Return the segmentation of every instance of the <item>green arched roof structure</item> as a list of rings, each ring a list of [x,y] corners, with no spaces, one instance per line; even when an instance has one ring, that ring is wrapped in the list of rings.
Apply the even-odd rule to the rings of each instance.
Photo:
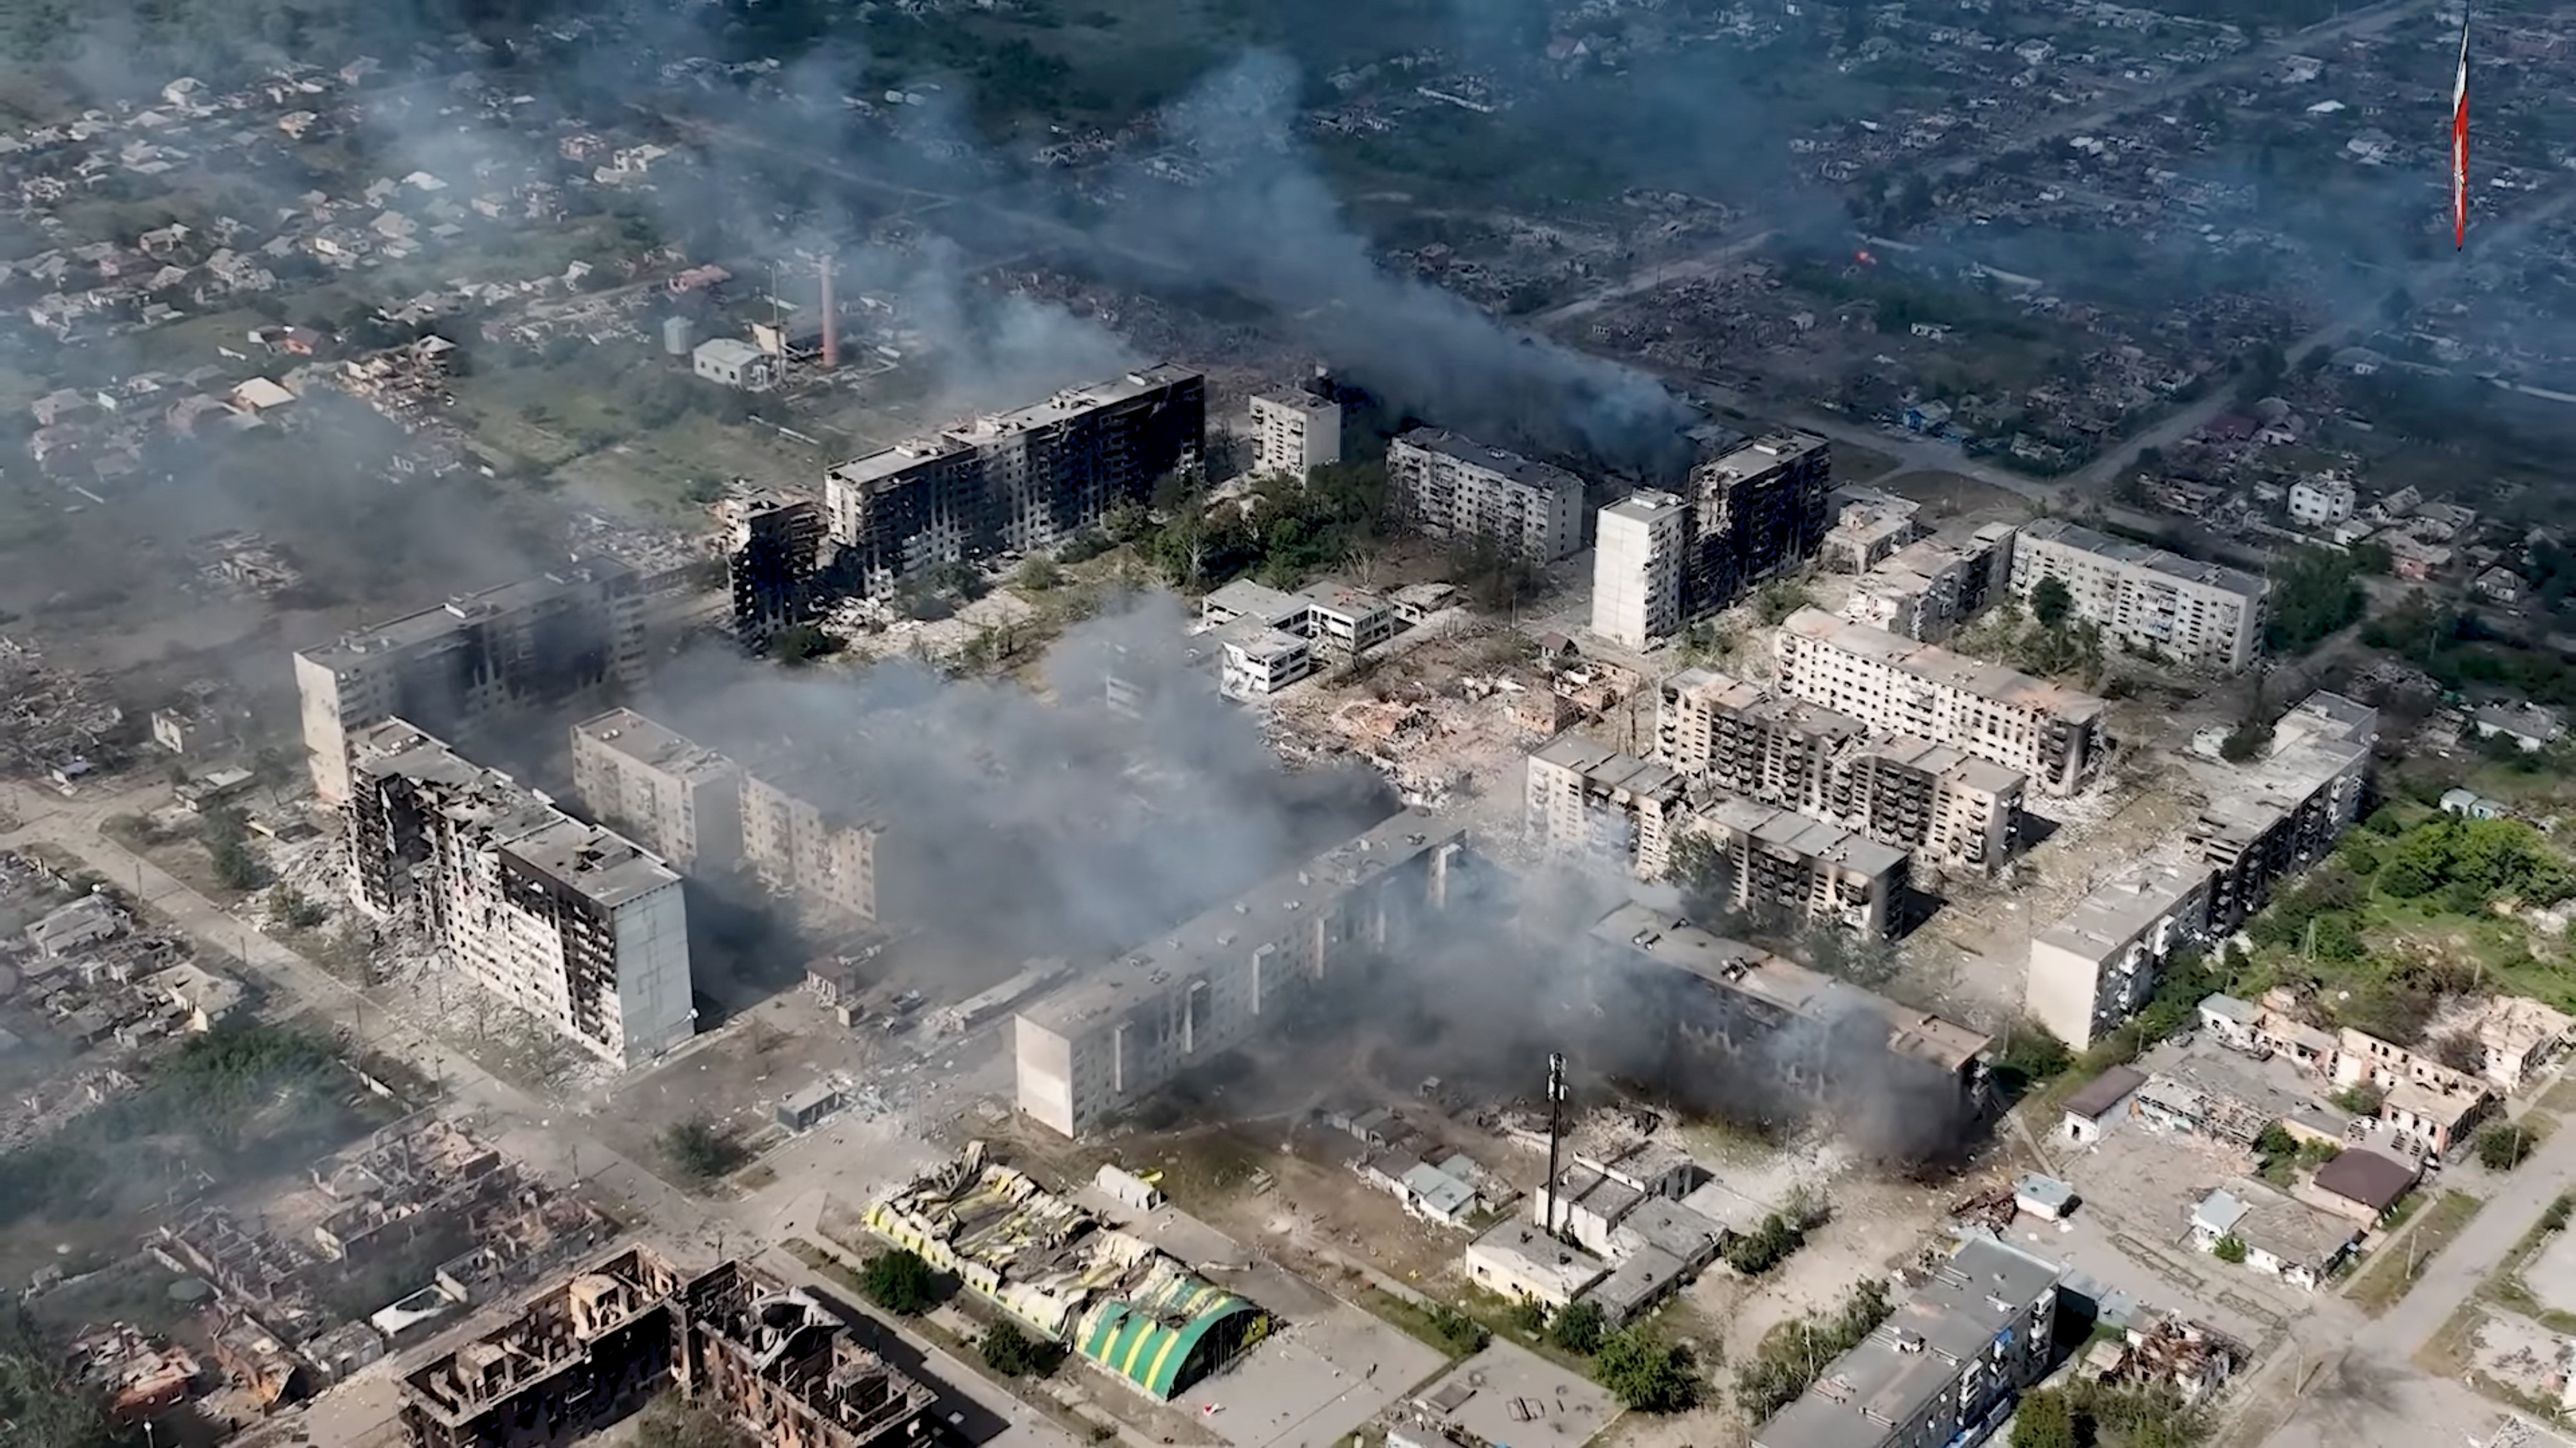
[[[1155,1273],[1134,1296],[1098,1303],[1081,1317],[1072,1339],[1078,1352],[1159,1400],[1168,1400],[1229,1362],[1268,1335],[1270,1316],[1247,1300],[1185,1272]]]

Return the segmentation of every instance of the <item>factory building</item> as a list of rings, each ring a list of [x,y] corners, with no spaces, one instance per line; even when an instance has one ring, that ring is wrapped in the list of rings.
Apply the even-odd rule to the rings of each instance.
[[[631,710],[621,708],[576,725],[571,732],[574,786],[587,811],[686,872],[722,872],[743,861],[741,772],[732,761]]]
[[[2021,773],[1916,736],[1873,737],[1861,720],[1813,704],[1773,696],[1752,684],[1712,670],[1693,669],[1668,677],[1658,689],[1657,756],[1697,788],[1797,811],[1911,853],[1916,871],[1990,873],[2016,850],[2025,782]]]
[[[2048,794],[2069,794],[2082,786],[2097,764],[2098,724],[2105,706],[2099,698],[1848,621],[1815,609],[1802,609],[1787,620],[1774,638],[1778,685],[1788,695],[1847,714],[1874,731],[1919,737],[2021,772]]]
[[[2214,872],[2208,865],[2185,860],[2156,859],[2144,863],[2093,889],[2064,917],[2031,940],[2026,981],[2026,1010],[2030,1017],[2074,1049],[2082,1050],[2144,1007],[2174,952],[2207,943]]]
[[[2076,616],[2099,626],[2108,638],[2132,650],[2153,652],[2194,665],[2236,674],[2261,658],[2270,583],[2253,575],[2116,538],[2060,519],[2040,519],[2023,526],[2013,549],[2009,580],[2014,597],[2027,601],[2042,579],[2057,579],[2068,589]]]
[[[1591,632],[1632,649],[1643,649],[1682,630],[1682,558],[1688,537],[1689,516],[1678,494],[1644,489],[1602,509],[1597,519]]]
[[[1302,389],[1283,389],[1254,395],[1249,402],[1254,445],[1251,472],[1257,476],[1289,476],[1303,480],[1316,470],[1341,462],[1342,409],[1333,400]]]
[[[1593,632],[1630,647],[1643,647],[1734,601],[1764,582],[1793,571],[1820,553],[1831,521],[1830,450],[1824,438],[1777,432],[1695,467],[1682,494],[1642,491],[1601,510],[1594,564]]]
[[[1489,539],[1506,551],[1535,563],[1553,562],[1581,549],[1584,483],[1576,474],[1439,429],[1424,427],[1409,430],[1392,441],[1386,460],[1397,509],[1422,533],[1433,538]]]
[[[818,499],[766,488],[724,498],[714,511],[725,538],[725,559],[734,637],[749,649],[762,650],[777,630],[811,622],[817,613],[817,580],[829,527]]]
[[[1909,543],[1870,568],[1855,584],[1842,611],[1848,620],[1928,644],[1944,642],[2004,594],[2010,579],[2017,532],[2008,524],[1992,524],[1961,543],[1932,538]]]
[[[1061,392],[1034,406],[980,417],[928,439],[910,441],[831,468],[825,481],[831,540],[855,555],[850,561],[869,596],[890,595],[904,580],[944,563],[1049,547],[1094,524],[1116,503],[1147,501],[1156,479],[1199,460],[1205,437],[1205,386],[1202,374],[1167,364]]]
[[[1888,1099],[1905,1099],[1914,1122],[1933,1135],[1950,1122],[1963,1125],[1985,1111],[1991,1094],[1985,1060],[1990,1037],[1798,965],[1748,944],[1724,938],[1640,903],[1629,901],[1602,917],[1589,932],[1599,989],[1615,981],[1621,993],[1600,1002],[1616,1030],[1632,1034],[1635,1019],[1670,1020],[1672,1029],[1652,1060],[1633,1061],[1631,1076],[1670,1084],[1683,1095],[1714,1081],[1736,1096],[1735,1109],[1782,1115],[1860,1107],[1876,1110]]]
[[[611,831],[578,822],[503,774],[480,768],[407,722],[394,720],[371,727],[354,739],[352,790],[345,811],[354,903],[373,917],[413,913],[462,976],[614,1065],[631,1066],[671,1049],[695,1033],[687,929],[680,877],[659,859]]]
[[[554,1286],[512,1318],[403,1376],[397,1418],[409,1448],[500,1448],[586,1436],[623,1420],[664,1391],[674,1391],[750,1437],[783,1448],[910,1448],[936,1438],[935,1393],[857,1342],[845,1321],[808,1294],[737,1260],[689,1277],[647,1249],[631,1246]]]
[[[1016,1025],[1017,1106],[1034,1121],[1070,1138],[1084,1135],[1179,1075],[1269,1028],[1302,991],[1402,944],[1416,915],[1446,909],[1466,850],[1465,831],[1409,811],[1268,882],[1232,904],[1218,907],[1019,1014]]]
[[[352,735],[396,716],[446,737],[465,738],[478,722],[508,710],[552,708],[641,686],[646,670],[641,585],[630,568],[608,560],[591,560],[542,577],[451,599],[441,606],[345,635],[332,644],[297,652],[295,663],[303,737],[317,795],[325,804],[342,804],[350,795],[349,748]]]
[[[2009,1416],[2020,1393],[2044,1378],[2055,1360],[2055,1306],[2064,1267],[1999,1240],[1980,1238],[1967,1241],[1868,1337],[1835,1359],[1800,1397],[1764,1422],[1753,1434],[1753,1448],[1974,1448]]]
[[[1732,908],[1756,918],[1834,925],[1869,938],[1886,938],[1901,924],[1898,906],[1906,880],[1908,857],[1903,850],[1876,842],[1820,819],[1729,795],[1716,799],[1690,820],[1688,828],[1714,839],[1733,885]]]
[[[2209,911],[2215,929],[2230,930],[2264,905],[2277,882],[2316,863],[2332,850],[2342,831],[2357,819],[2367,793],[2369,760],[2376,740],[2377,711],[2342,696],[2320,690],[2276,723],[2269,751],[2263,759],[2217,771],[2211,782],[2209,803],[2186,831],[2190,848],[2217,873]]]
[[[1632,757],[1570,732],[1548,742],[1527,758],[1524,825],[1529,839],[1548,855],[1610,865],[1651,881],[1663,879],[1669,871],[1671,833],[1685,816],[1684,781],[1670,768]]]

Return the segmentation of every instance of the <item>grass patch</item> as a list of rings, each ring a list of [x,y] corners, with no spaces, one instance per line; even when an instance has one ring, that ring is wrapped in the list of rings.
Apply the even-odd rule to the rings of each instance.
[[[1356,1305],[1439,1351],[1452,1363],[1470,1357],[1482,1344],[1470,1345],[1470,1340],[1451,1327],[1444,1332],[1445,1319],[1437,1305],[1418,1303],[1373,1286],[1360,1288],[1352,1300]]]
[[[2346,1296],[2372,1316],[2380,1315],[2402,1299],[2440,1251],[2457,1238],[2484,1205],[2482,1200],[2457,1191],[2446,1191],[2427,1209],[2402,1239],[2394,1236],[2384,1242],[2347,1288]]]

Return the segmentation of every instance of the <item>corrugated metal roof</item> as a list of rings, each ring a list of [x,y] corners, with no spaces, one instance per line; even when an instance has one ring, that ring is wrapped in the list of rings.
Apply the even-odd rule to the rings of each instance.
[[[1249,1301],[1193,1275],[1175,1271],[1157,1276],[1131,1297],[1101,1303],[1084,1315],[1074,1334],[1074,1346],[1085,1357],[1123,1377],[1157,1399],[1167,1400],[1212,1366],[1197,1349],[1223,1324],[1249,1342],[1266,1331],[1266,1315]],[[1195,1365],[1198,1371],[1185,1380],[1183,1371]],[[1258,1324],[1240,1321],[1248,1315],[1262,1319]]]

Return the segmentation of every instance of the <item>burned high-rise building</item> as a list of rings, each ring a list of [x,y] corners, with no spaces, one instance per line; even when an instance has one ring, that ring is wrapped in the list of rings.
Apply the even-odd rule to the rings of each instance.
[[[403,1377],[398,1419],[410,1448],[520,1448],[582,1436],[613,1425],[665,1390],[673,1391],[774,1448],[906,1448],[932,1440],[934,1393],[854,1340],[845,1321],[812,1296],[736,1260],[691,1277],[646,1249],[629,1246],[529,1302],[523,1312]]]
[[[615,1065],[632,1065],[676,1046],[695,1032],[686,915],[679,876],[661,860],[611,831],[577,821],[505,775],[478,766],[406,722],[392,719],[354,738],[351,793],[345,808],[353,900],[377,919],[411,911],[466,979]]]
[[[880,596],[894,592],[904,580],[942,564],[1053,545],[1098,521],[1119,502],[1145,503],[1157,479],[1200,459],[1205,435],[1205,381],[1197,372],[1167,364],[1061,392],[1028,408],[982,416],[931,438],[909,442],[831,468],[826,480],[831,539],[852,554],[845,566],[867,595]]]
[[[766,488],[724,499],[714,511],[725,532],[726,564],[734,637],[748,648],[762,650],[777,630],[810,622],[817,612],[817,577],[822,567],[828,524],[822,505],[813,498]]]
[[[443,737],[464,739],[489,717],[524,708],[551,708],[640,686],[646,673],[642,584],[631,569],[609,560],[589,560],[533,579],[451,599],[441,606],[345,635],[330,645],[300,651],[295,659],[303,732],[316,793],[325,803],[339,804],[350,795],[349,748],[352,735],[387,719],[400,717]]]
[[[1677,631],[1693,620],[1736,602],[1750,589],[1791,572],[1819,554],[1830,525],[1831,465],[1828,441],[1805,433],[1777,432],[1696,466],[1680,494],[1643,491],[1602,509],[1594,572],[1594,632],[1636,648]]]

